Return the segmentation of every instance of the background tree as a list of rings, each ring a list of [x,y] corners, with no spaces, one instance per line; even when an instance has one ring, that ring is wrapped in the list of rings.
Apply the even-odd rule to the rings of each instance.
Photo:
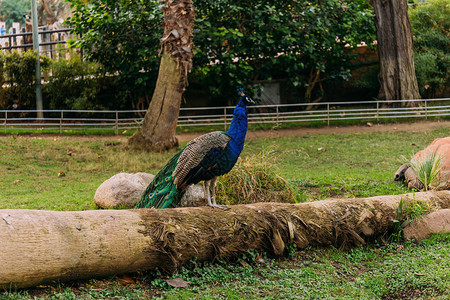
[[[53,24],[58,21],[65,16],[67,12],[67,8],[69,7],[67,0],[41,0],[38,7],[39,21],[40,24],[45,25],[49,24]]]
[[[30,14],[31,5],[29,0],[0,0],[0,20],[6,22],[6,28],[11,27],[13,22],[19,22],[23,24],[25,19],[24,19],[23,15]]]
[[[408,15],[408,5],[406,0],[370,0],[375,12],[376,20],[378,49],[380,64],[380,71],[379,76],[380,84],[379,99],[389,100],[420,99],[417,81],[415,74],[413,51],[413,40],[411,27]],[[406,106],[414,106],[418,102],[407,102]]]
[[[81,48],[88,58],[102,63],[111,74],[117,74],[117,82],[123,84],[131,97],[138,98],[149,94],[153,87],[157,68],[159,45],[159,37],[163,36],[162,42],[163,52],[157,85],[153,94],[152,102],[141,129],[129,142],[134,145],[145,145],[146,149],[162,150],[177,145],[174,135],[182,93],[187,82],[187,72],[191,67],[190,59],[194,53],[195,71],[191,78],[195,83],[208,88],[211,96],[234,99],[234,91],[238,86],[252,87],[257,80],[285,79],[294,87],[305,90],[306,101],[320,100],[323,93],[322,84],[327,80],[348,77],[350,72],[348,67],[353,57],[348,50],[365,40],[369,45],[374,39],[373,11],[363,0],[344,3],[340,0],[288,1],[289,2],[253,0],[237,4],[233,1],[196,1],[197,16],[193,52],[191,30],[194,21],[189,2],[175,1],[164,2],[164,29],[161,25],[163,19],[156,1],[145,0],[137,2],[131,1],[94,0],[87,4],[82,0],[73,0],[73,16],[68,22],[74,29],[74,33],[83,37],[71,43]],[[165,67],[170,60],[169,53],[174,57],[177,70]],[[173,95],[167,94],[170,83],[175,86]],[[159,101],[168,97],[172,100]]]
[[[337,79],[348,78],[352,59],[349,49],[363,42],[371,44],[375,37],[375,28],[373,20],[373,10],[365,0],[352,1],[345,3],[339,0],[317,1],[274,1],[250,0],[245,2],[200,0],[195,2],[197,13],[194,36],[194,68],[189,80],[194,86],[209,90],[208,97],[220,103],[234,98],[234,92],[237,86],[251,87],[257,80],[287,79],[288,84],[303,94],[307,101],[319,98],[323,94],[319,86]],[[155,1],[145,0],[135,4],[125,0],[119,1],[95,0],[88,6],[82,0],[71,0],[74,7],[74,16],[68,24],[75,27],[75,33],[83,36],[77,44],[88,57],[101,63],[112,73],[119,73],[119,82],[125,82],[132,94],[146,90],[152,90],[156,76],[159,46],[157,39],[162,35],[162,15]],[[146,70],[147,73],[140,73],[136,70]]]
[[[350,74],[349,67],[353,58],[349,50],[363,42],[370,45],[375,37],[375,29],[373,21],[373,11],[366,1],[352,1],[344,2],[340,0],[287,1],[263,0],[235,1],[227,0],[221,1],[199,0],[195,2],[198,13],[194,37],[195,51],[194,62],[193,81],[210,88],[210,96],[231,98],[236,86],[252,86],[256,81],[282,79],[299,91],[303,91],[303,97],[306,102],[321,100],[323,93],[322,84],[338,79],[348,78]]]
[[[192,32],[194,24],[195,12],[192,0],[166,0],[163,7],[164,29],[164,33],[161,39],[162,54],[158,77],[152,99],[143,121],[142,127],[129,140],[129,144],[136,148],[158,151],[169,149],[178,146],[178,142],[175,135],[182,95],[188,83],[188,74],[192,67],[193,45],[193,37]]]
[[[162,21],[162,14],[157,2],[152,0],[142,1],[91,0],[88,5],[84,0],[71,0],[73,16],[67,19],[66,23],[73,28],[73,33],[77,35],[77,39],[69,41],[70,46],[81,48],[85,58],[101,64],[106,72],[114,76],[115,84],[120,87],[117,98],[121,98],[124,104],[134,102],[134,107],[142,109],[144,104],[148,106],[149,96],[154,88],[157,75],[159,59],[158,54],[160,47],[160,38],[163,32]]]
[[[448,50],[450,43],[450,5],[448,0],[430,0],[425,3],[416,6],[410,9],[409,13],[414,36],[414,55],[416,74],[420,92],[425,98],[448,97],[450,89],[450,53]]]

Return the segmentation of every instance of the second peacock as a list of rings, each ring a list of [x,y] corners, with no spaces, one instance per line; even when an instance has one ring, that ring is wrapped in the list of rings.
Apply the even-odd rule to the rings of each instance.
[[[227,173],[233,168],[243,148],[248,126],[247,109],[247,105],[254,104],[254,101],[244,93],[243,89],[238,89],[239,93],[241,97],[233,113],[233,118],[228,131],[224,132],[217,131],[202,135],[194,139],[190,142],[172,158],[169,161],[158,173],[143,194],[140,200],[135,207],[138,208],[171,208],[179,206],[182,197],[188,187],[203,180],[205,193],[209,206],[222,208],[224,207],[216,204],[215,193],[216,181],[217,177]]]

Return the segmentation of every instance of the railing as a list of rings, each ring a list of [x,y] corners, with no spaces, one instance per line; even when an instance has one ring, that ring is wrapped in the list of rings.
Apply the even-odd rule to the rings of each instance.
[[[271,124],[277,126],[287,123],[292,124],[319,122],[323,124],[338,124],[346,120],[375,120],[379,121],[383,119],[395,120],[405,118],[419,118],[428,119],[437,117],[447,119],[450,115],[450,98],[435,99],[350,102],[331,102],[314,104],[313,109],[306,110],[310,103],[296,104],[260,105],[248,107],[249,124]],[[57,131],[61,134],[71,131],[90,130],[97,130],[117,134],[136,129],[141,125],[145,111],[139,110],[106,111],[94,110],[42,110],[45,117],[40,119],[36,117],[37,110],[0,110],[0,124],[5,134],[9,131],[39,131],[50,130]],[[231,122],[234,106],[181,108],[178,123],[178,128],[185,128],[197,126],[206,126],[226,130]],[[414,102],[421,106],[413,107],[403,106],[407,102]]]
[[[41,36],[40,39],[39,46],[46,49],[41,49],[41,53],[50,54],[47,56],[53,57],[53,53],[56,49],[53,45],[63,44],[67,43],[69,37],[69,33],[73,28],[63,28],[65,29],[49,30],[42,30],[37,33]],[[20,33],[1,35],[0,38],[0,49],[10,51],[14,49],[32,49],[33,45],[32,41],[27,44],[27,37],[29,36],[31,40],[32,32],[18,32]]]

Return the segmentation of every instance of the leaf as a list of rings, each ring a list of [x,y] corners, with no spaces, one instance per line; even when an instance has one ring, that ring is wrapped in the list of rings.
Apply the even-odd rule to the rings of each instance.
[[[125,285],[134,284],[136,282],[135,279],[127,275],[122,276],[119,280],[120,284]]]
[[[189,282],[184,280],[185,279],[179,278],[174,278],[172,279],[167,279],[166,282],[169,285],[176,288],[185,288],[189,286]]]

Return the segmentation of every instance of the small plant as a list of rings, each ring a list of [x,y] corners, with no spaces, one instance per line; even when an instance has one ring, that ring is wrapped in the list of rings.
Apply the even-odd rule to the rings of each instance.
[[[398,233],[397,237],[400,237],[400,232],[405,226],[413,221],[418,219],[424,215],[435,210],[439,208],[435,203],[428,201],[417,201],[413,195],[413,198],[411,199],[407,197],[405,198],[401,198],[399,205],[397,209],[397,215],[394,221],[394,231]]]
[[[441,168],[441,162],[442,160],[440,155],[435,151],[427,151],[422,158],[411,157],[410,164],[417,178],[423,184],[425,192],[426,191],[437,185],[439,179],[439,175]]]

